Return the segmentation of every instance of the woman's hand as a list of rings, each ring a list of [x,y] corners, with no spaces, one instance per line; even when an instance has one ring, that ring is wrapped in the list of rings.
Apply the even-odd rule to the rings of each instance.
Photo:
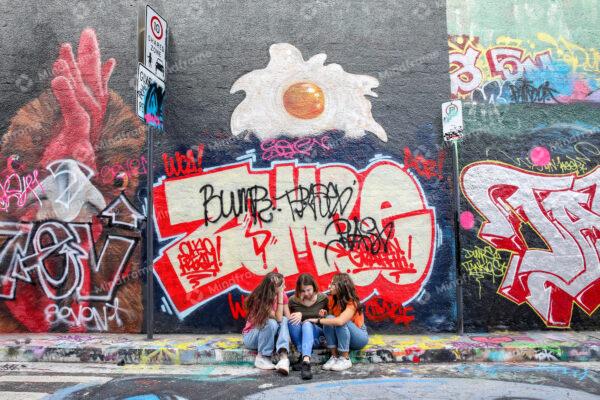
[[[325,317],[327,314],[327,310],[323,309],[322,308],[319,312],[319,316],[321,317]]]
[[[312,318],[305,320],[314,324],[318,324],[318,320],[320,319],[317,318]]]
[[[291,314],[290,313],[289,322],[290,322],[294,325],[300,324],[302,320],[302,313],[300,312],[296,312]]]

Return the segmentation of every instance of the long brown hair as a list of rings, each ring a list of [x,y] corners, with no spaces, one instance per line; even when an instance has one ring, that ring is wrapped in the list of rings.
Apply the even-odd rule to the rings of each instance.
[[[262,327],[268,319],[277,295],[277,289],[283,282],[284,278],[282,274],[275,272],[269,272],[264,278],[258,286],[252,292],[246,300],[247,319],[252,322],[252,324],[258,327]]]
[[[295,288],[295,293],[294,295],[296,299],[301,300],[301,294],[302,286],[312,286],[315,292],[315,293],[319,293],[319,289],[318,285],[313,276],[307,273],[303,273],[298,277]]]
[[[362,313],[362,305],[360,301],[356,292],[355,286],[350,276],[346,273],[339,273],[334,275],[331,283],[335,286],[337,290],[337,294],[333,295],[334,307],[339,304],[341,312],[343,312],[348,304],[354,302],[356,306],[358,313]]]

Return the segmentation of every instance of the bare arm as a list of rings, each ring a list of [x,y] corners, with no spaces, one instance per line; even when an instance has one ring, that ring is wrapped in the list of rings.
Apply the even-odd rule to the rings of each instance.
[[[320,322],[323,326],[341,326],[345,324],[350,321],[356,312],[356,308],[352,306],[347,306],[344,310],[338,317],[332,318],[318,318],[310,319],[311,322],[316,323]]]
[[[279,291],[277,297],[277,307],[274,318],[279,322],[281,322],[284,314],[283,293],[283,291]],[[288,310],[288,316],[289,314],[289,308]]]

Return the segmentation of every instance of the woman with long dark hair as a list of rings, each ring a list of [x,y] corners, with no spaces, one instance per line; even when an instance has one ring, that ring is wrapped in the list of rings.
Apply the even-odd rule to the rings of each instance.
[[[295,293],[289,300],[290,315],[289,322],[289,330],[291,339],[295,346],[301,353],[300,365],[294,366],[295,371],[299,367],[302,379],[312,379],[312,374],[310,360],[312,353],[313,347],[320,347],[324,341],[323,328],[308,319],[326,315],[328,301],[327,296],[320,292],[317,284],[314,278],[309,274],[304,273],[299,276],[296,283]]]
[[[251,293],[246,302],[247,319],[246,324],[242,332],[244,345],[248,349],[258,351],[255,361],[255,367],[267,370],[275,369],[286,376],[289,372],[289,344],[288,317],[290,316],[283,275],[275,272],[267,274],[257,288]],[[271,358],[274,347],[279,355],[279,360],[275,366]]]
[[[334,276],[330,285],[330,293],[328,307],[331,314],[324,318],[315,318],[308,321],[322,324],[328,347],[331,351],[331,357],[322,367],[326,370],[341,371],[350,368],[352,364],[349,358],[349,351],[363,348],[369,340],[362,307],[353,282],[349,275],[345,273],[339,273]]]

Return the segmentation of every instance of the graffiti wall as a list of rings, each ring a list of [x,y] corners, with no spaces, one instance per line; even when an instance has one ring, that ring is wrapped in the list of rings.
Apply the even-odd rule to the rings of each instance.
[[[466,329],[597,329],[600,324],[599,204],[597,199],[600,115],[598,1],[558,3],[548,0],[520,2],[478,1],[418,2],[412,0],[375,2],[313,1],[275,6],[270,1],[186,1],[160,8],[171,25],[166,73],[169,95],[160,114],[165,133],[156,135],[152,183],[154,197],[154,319],[156,332],[240,332],[245,317],[244,300],[267,272],[282,272],[290,294],[300,273],[312,273],[325,291],[334,273],[348,272],[355,281],[370,328],[379,332],[453,331],[457,326],[457,264],[464,287],[464,313]],[[136,61],[136,8],[134,3],[68,4],[59,1],[31,3],[0,27],[0,42],[8,51],[0,61],[1,104],[0,129],[0,331],[141,332],[143,325],[146,274],[143,235],[149,161],[144,150],[146,129],[134,112]],[[460,180],[453,183],[450,154],[441,140],[440,104],[451,98],[463,99],[466,131],[460,146]],[[460,219],[454,221],[452,189],[456,183],[461,190]],[[455,223],[459,225],[461,249],[455,248]],[[145,106],[157,110],[158,95]]]
[[[600,111],[598,101],[598,39],[581,28],[581,17],[588,7],[598,7],[597,2],[589,2],[576,9],[574,4],[558,9],[544,1],[530,1],[509,9],[498,1],[494,13],[505,17],[501,23],[488,12],[474,5],[455,4],[448,10],[449,30],[450,72],[453,96],[466,101],[465,117],[466,135],[460,146],[461,169],[460,186],[463,195],[460,216],[461,247],[460,264],[465,286],[465,325],[468,330],[565,328],[598,329],[600,316],[596,311],[600,304],[600,219],[597,190],[600,179]]]
[[[55,2],[42,5],[32,3],[23,19],[12,18],[2,26],[2,36],[11,42],[9,53],[2,61],[2,74],[12,79],[11,84],[2,86],[2,104],[11,104],[2,114],[0,152],[0,331],[5,332],[25,331],[34,332],[58,331],[65,332],[140,332],[143,318],[142,281],[131,277],[140,274],[142,214],[137,190],[146,168],[140,156],[144,143],[144,128],[132,111],[130,93],[124,98],[119,94],[132,91],[124,82],[134,75],[135,48],[123,52],[123,39],[117,33],[88,27],[91,18],[98,10],[85,6],[74,8]],[[60,8],[73,17],[68,23],[54,24],[48,20],[48,11]],[[112,11],[135,17],[125,7],[112,5]],[[132,25],[129,37],[134,38],[135,29]],[[20,25],[24,21],[32,26],[28,28]]]
[[[594,1],[557,7],[544,0],[522,2],[513,9],[508,2],[488,1],[484,4],[453,4],[449,14],[449,54],[452,97],[479,104],[533,103],[566,104],[579,101],[596,102],[600,101],[599,87],[600,57],[597,40],[587,28],[583,29],[586,11],[596,11],[598,3]],[[503,20],[498,20],[493,10],[502,10]]]
[[[266,1],[241,6],[234,2],[201,5],[202,27],[187,25],[185,5],[171,10],[172,29],[187,32],[174,49],[172,65],[186,65],[186,69],[169,74],[169,93],[176,98],[167,103],[166,135],[162,137],[154,187],[156,211],[155,318],[157,331],[241,331],[245,314],[242,301],[270,270],[282,273],[291,292],[300,273],[312,273],[324,291],[336,272],[350,273],[364,302],[368,324],[376,331],[444,331],[454,329],[456,321],[455,302],[454,271],[453,232],[449,174],[446,152],[439,138],[441,121],[436,108],[445,98],[448,85],[444,4],[423,7],[412,1],[352,4],[340,1],[312,2],[272,9]],[[223,20],[236,22],[223,29]],[[426,70],[427,79],[414,79]],[[420,21],[430,20],[427,30]],[[204,32],[211,32],[210,42]]]

